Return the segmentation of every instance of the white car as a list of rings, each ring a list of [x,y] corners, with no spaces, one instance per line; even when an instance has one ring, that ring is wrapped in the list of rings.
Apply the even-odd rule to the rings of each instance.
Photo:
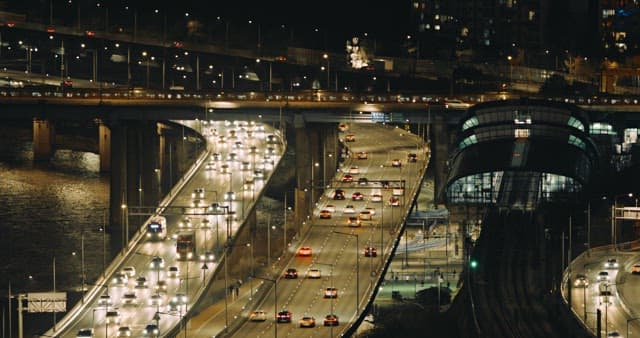
[[[168,268],[167,275],[168,278],[177,278],[179,275],[179,271],[180,271],[178,266],[172,266]]]
[[[383,198],[381,194],[372,194],[370,200],[372,202],[382,202]]]
[[[308,278],[315,279],[321,278],[321,271],[318,269],[310,269],[308,272]]]
[[[113,305],[112,300],[110,295],[101,295],[98,301],[98,307],[108,307]]]
[[[106,316],[106,321],[107,325],[112,324],[119,325],[120,323],[120,316],[119,312],[114,310],[115,311],[107,311]]]
[[[203,188],[196,188],[192,194],[191,195],[192,199],[193,198],[203,199],[205,196],[205,189]]]
[[[122,298],[123,305],[137,305],[138,303],[138,299],[135,293],[133,292],[129,292],[131,293],[125,293]]]
[[[472,104],[466,103],[458,99],[451,99],[445,101],[445,108],[450,109],[465,109],[469,108]]]
[[[265,311],[259,310],[255,310],[257,311],[252,312],[249,318],[251,322],[252,321],[266,321],[266,315]]]
[[[370,211],[368,210],[362,210],[364,211],[360,211],[359,215],[359,219],[362,220],[370,220],[372,219],[372,215]]]
[[[353,175],[354,174],[359,174],[360,172],[359,167],[357,166],[353,166],[349,168],[348,173]]]
[[[335,213],[336,210],[335,205],[332,205],[330,204],[325,206],[325,210],[326,210],[332,213],[332,214]]]
[[[235,192],[230,191],[225,193],[224,198],[227,201],[232,201],[236,199],[236,195]]]
[[[343,213],[346,214],[353,214],[355,213],[355,209],[353,205],[346,205],[344,208]]]
[[[123,272],[118,272],[116,273],[115,273],[112,279],[112,285],[115,286],[120,286],[118,287],[126,286],[128,283],[128,275]]]
[[[123,327],[119,327],[117,333],[117,337],[130,337],[132,334],[130,327],[126,326],[121,326]]]
[[[190,217],[184,217],[178,224],[179,228],[191,228],[193,225]]]
[[[609,273],[606,271],[601,271],[598,273],[597,280],[598,281],[608,281],[610,277],[609,278]]]
[[[604,267],[607,269],[617,269],[619,266],[618,260],[614,258],[610,258],[604,263]]]

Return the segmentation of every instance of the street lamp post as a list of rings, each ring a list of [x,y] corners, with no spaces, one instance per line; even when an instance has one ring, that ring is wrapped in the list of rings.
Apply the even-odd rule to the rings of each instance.
[[[359,243],[359,238],[358,234],[349,233],[337,231],[333,231],[333,233],[350,236],[355,236],[356,240],[356,251],[355,249],[356,257],[356,298],[355,296],[356,302],[356,315],[359,311]]]
[[[618,210],[617,203],[618,197],[625,196],[630,197],[628,198],[633,198],[633,193],[626,193],[628,194],[623,194],[614,196],[613,201],[611,213],[611,242],[614,248],[615,249],[617,245],[617,218],[616,214],[617,208]]]
[[[263,277],[256,276],[252,276],[253,278],[257,278],[266,281],[272,282],[274,285],[274,317],[277,318],[278,311],[277,298],[277,279],[271,279]],[[278,334],[277,327],[277,322],[274,326],[274,337],[277,338]]]
[[[330,86],[330,62],[329,55],[326,53],[324,53],[323,56],[327,63],[327,90],[329,90]]]
[[[511,55],[508,55],[507,58],[509,65],[509,81],[510,87],[512,84],[512,74],[513,74],[512,70],[513,66],[512,63],[512,59],[513,59]]]

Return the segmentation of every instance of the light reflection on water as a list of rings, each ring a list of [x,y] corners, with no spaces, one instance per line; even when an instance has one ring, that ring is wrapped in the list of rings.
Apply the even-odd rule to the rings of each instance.
[[[43,292],[53,290],[53,256],[56,261],[56,289],[64,291],[77,290],[81,283],[81,238],[84,229],[85,245],[85,266],[87,281],[95,280],[101,271],[103,255],[103,237],[109,250],[109,236],[102,233],[104,210],[108,207],[109,178],[99,176],[99,158],[96,154],[66,150],[57,150],[51,161],[44,163],[33,163],[32,141],[25,135],[7,136],[0,143],[0,234],[0,272],[0,294],[5,295],[10,281],[13,292]]]

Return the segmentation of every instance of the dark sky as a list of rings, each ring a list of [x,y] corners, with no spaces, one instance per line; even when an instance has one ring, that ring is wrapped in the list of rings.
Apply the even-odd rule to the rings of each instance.
[[[219,15],[235,18],[251,18],[264,23],[282,23],[299,26],[317,26],[322,29],[328,29],[332,31],[351,31],[355,33],[364,32],[376,33],[376,35],[402,35],[407,32],[407,25],[409,20],[410,4],[408,0],[373,1],[355,0],[336,0],[314,1],[303,0],[295,1],[291,0],[247,1],[230,0],[220,1],[197,1],[187,0],[179,7],[188,6],[200,15],[214,16]]]

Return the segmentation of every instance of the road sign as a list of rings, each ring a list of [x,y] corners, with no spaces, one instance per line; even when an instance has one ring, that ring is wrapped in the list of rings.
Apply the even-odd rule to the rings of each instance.
[[[29,313],[52,312],[66,312],[66,306],[67,294],[64,292],[49,292],[47,293],[28,293],[26,298],[28,303],[27,310]]]

